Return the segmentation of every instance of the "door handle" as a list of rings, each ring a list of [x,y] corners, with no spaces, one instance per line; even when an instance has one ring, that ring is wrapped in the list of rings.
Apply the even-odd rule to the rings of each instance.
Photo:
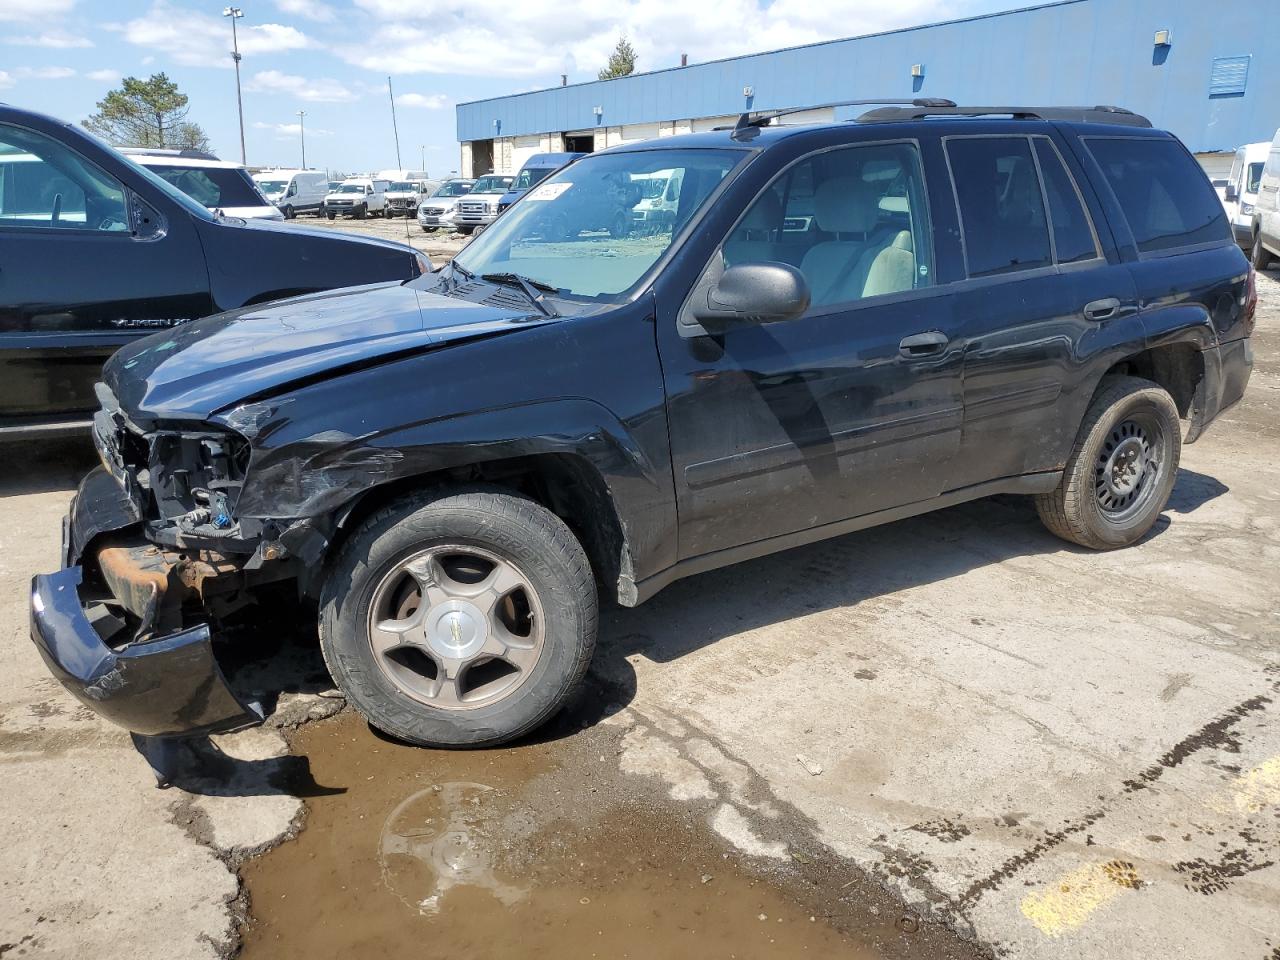
[[[1133,313],[1134,309],[1133,304],[1124,304],[1117,298],[1111,297],[1092,301],[1083,307],[1082,313],[1085,318],[1092,321],[1101,321],[1115,318]]]
[[[902,356],[909,359],[925,358],[942,353],[949,343],[949,337],[940,331],[929,331],[907,337],[900,341],[899,350]]]

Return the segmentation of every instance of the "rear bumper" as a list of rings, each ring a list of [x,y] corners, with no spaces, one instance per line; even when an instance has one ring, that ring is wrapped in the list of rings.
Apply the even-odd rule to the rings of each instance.
[[[1253,366],[1253,352],[1250,338],[1244,338],[1217,345],[1203,351],[1204,376],[1197,393],[1193,415],[1184,442],[1194,443],[1214,419],[1241,400],[1251,375]]]
[[[79,701],[109,721],[142,736],[188,736],[231,731],[263,722],[261,706],[242,701],[230,688],[213,655],[208,626],[203,625],[144,642],[133,642],[116,651],[105,644],[87,617],[78,592],[83,575],[79,566],[33,578],[30,603],[32,639],[53,675]]]

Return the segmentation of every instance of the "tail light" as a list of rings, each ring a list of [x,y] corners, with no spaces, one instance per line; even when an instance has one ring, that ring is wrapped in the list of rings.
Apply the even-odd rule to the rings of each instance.
[[[1251,335],[1255,325],[1258,300],[1257,281],[1256,269],[1250,264],[1247,278],[1242,315],[1242,323],[1245,337]]]

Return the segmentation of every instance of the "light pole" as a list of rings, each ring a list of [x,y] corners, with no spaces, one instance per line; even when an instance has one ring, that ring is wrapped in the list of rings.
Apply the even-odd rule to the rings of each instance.
[[[426,170],[425,155],[426,145],[421,145],[421,170],[425,172]]]
[[[300,122],[300,134],[301,140],[302,162],[301,169],[307,169],[305,157],[305,128],[304,123],[305,111],[300,110],[297,112]]]
[[[223,10],[223,16],[231,19],[233,31],[233,48],[232,57],[235,67],[240,138],[242,159],[242,164],[247,164],[244,132],[243,109],[240,80],[240,66],[241,56],[238,51],[238,41],[236,25],[236,20],[242,18],[244,14],[241,8],[229,6]]]

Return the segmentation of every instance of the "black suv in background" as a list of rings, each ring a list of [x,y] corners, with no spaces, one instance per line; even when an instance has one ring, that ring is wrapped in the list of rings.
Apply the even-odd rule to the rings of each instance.
[[[88,706],[142,735],[226,730],[262,719],[226,685],[212,652],[211,630],[282,583],[318,601],[320,643],[336,683],[375,726],[411,742],[451,746],[500,743],[545,722],[584,675],[596,639],[598,594],[632,607],[681,576],[992,494],[1029,494],[1053,534],[1096,550],[1129,546],[1151,530],[1175,483],[1181,448],[1243,394],[1252,366],[1253,276],[1203,171],[1178,140],[1120,109],[961,108],[935,102],[870,111],[854,123],[770,127],[744,116],[735,129],[649,141],[590,155],[540,183],[442,270],[410,282],[301,298],[204,319],[126,348],[107,364],[95,434],[104,465],[84,479],[66,526],[65,570],[33,579],[32,636],[55,675]],[[678,177],[679,199],[660,232],[617,238],[597,228],[630,211],[630,185]]]
[[[217,215],[155,175],[77,127],[39,114],[0,104],[0,440],[86,429],[97,402],[93,390],[104,360],[119,347],[156,330],[243,305],[343,286],[416,277],[430,264],[406,245]]]

